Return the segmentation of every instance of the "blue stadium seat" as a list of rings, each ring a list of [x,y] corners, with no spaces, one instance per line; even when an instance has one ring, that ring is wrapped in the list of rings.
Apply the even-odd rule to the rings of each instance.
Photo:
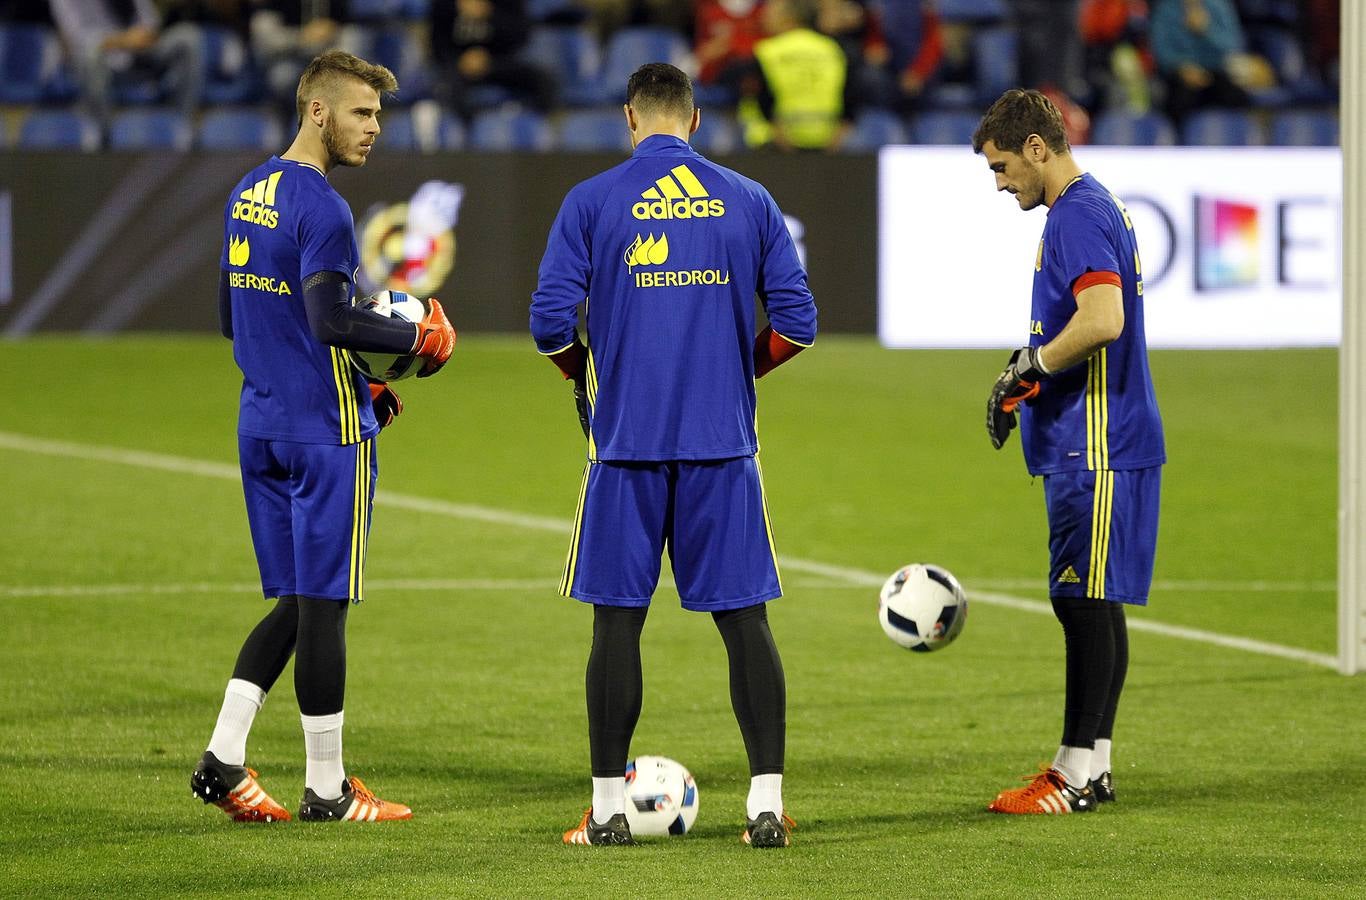
[[[51,99],[50,88],[61,66],[61,49],[53,29],[42,25],[17,23],[13,24],[0,24],[0,104],[31,104]]]
[[[560,149],[573,152],[587,152],[623,150],[627,152],[631,151],[630,137],[621,107],[600,107],[588,109],[572,110],[564,115],[560,123],[558,145]]]
[[[108,139],[109,147],[115,150],[187,150],[192,146],[193,136],[191,124],[177,110],[161,107],[144,107],[120,110],[116,113],[110,123]]]
[[[1175,128],[1167,117],[1157,112],[1137,114],[1122,110],[1112,110],[1103,113],[1095,120],[1091,133],[1091,143],[1099,145],[1124,146],[1172,146],[1178,142]]]
[[[603,102],[624,102],[627,81],[630,75],[643,64],[654,62],[667,62],[686,69],[690,64],[691,52],[685,39],[680,33],[669,29],[649,26],[623,28],[614,33],[609,40],[604,55],[606,62],[599,79],[600,88],[599,99]]]
[[[552,149],[554,140],[550,126],[542,116],[522,109],[515,105],[508,105],[478,115],[474,120],[469,137],[471,149],[486,151],[532,151],[543,152]]]
[[[260,79],[253,65],[247,48],[241,37],[231,29],[222,26],[204,25],[202,31],[206,70],[206,78],[202,103],[206,107],[249,103],[260,99],[262,94]]]
[[[1336,112],[1325,111],[1282,111],[1273,118],[1271,130],[1271,144],[1283,146],[1338,146],[1340,138],[1339,120]]]
[[[452,151],[463,149],[466,142],[465,130],[460,121],[447,113],[432,101],[425,101],[410,108],[392,108],[381,113],[381,133],[378,142],[382,151],[418,152],[429,153],[441,150]]]
[[[1004,27],[982,29],[973,37],[977,98],[978,103],[984,107],[995,101],[1003,92],[1019,85],[1018,44],[1015,30]]]
[[[723,155],[742,152],[746,149],[739,126],[733,117],[719,111],[703,109],[698,131],[692,136],[691,143],[697,150],[705,155]]]
[[[946,21],[991,22],[1005,18],[1008,12],[1005,0],[939,0],[938,5],[939,16]]]
[[[969,144],[980,119],[976,113],[953,111],[924,112],[915,118],[911,128],[911,139],[913,143],[964,146]]]
[[[585,14],[583,8],[574,0],[529,0],[526,4],[528,16],[534,22],[565,22],[582,20]]]
[[[81,112],[65,109],[39,109],[30,112],[22,124],[16,147],[24,149],[66,149],[92,152],[99,149],[101,137],[99,126],[93,119]]]
[[[853,130],[846,141],[843,149],[854,152],[874,152],[883,145],[908,143],[907,129],[901,119],[893,113],[886,110],[876,109],[869,109],[862,112],[856,117]]]
[[[1239,110],[1210,109],[1197,112],[1190,115],[1181,129],[1182,144],[1194,146],[1253,146],[1265,143],[1262,128],[1249,113]]]
[[[538,64],[554,74],[560,85],[561,102],[568,106],[588,106],[598,102],[602,93],[598,80],[602,62],[602,52],[594,34],[586,28],[574,27],[539,26],[533,28],[523,54],[527,60]]]
[[[197,128],[196,146],[209,150],[246,150],[250,149],[277,152],[283,150],[284,132],[278,117],[268,110],[251,107],[212,109],[204,115]]]
[[[431,97],[433,74],[426,64],[427,52],[414,31],[400,24],[368,27],[364,31],[364,43],[361,54],[364,58],[387,67],[394,72],[400,87],[398,93],[387,102],[394,105],[407,105],[419,100]]]

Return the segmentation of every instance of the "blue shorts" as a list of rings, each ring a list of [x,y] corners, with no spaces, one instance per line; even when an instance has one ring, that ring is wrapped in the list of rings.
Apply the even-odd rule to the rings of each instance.
[[[1050,532],[1050,597],[1089,597],[1146,606],[1152,579],[1157,536],[1161,467],[1130,470],[1075,471],[1044,476],[1044,484]]]
[[[365,553],[377,470],[374,438],[351,445],[321,445],[239,436],[239,454],[248,518],[265,597],[294,595],[311,598],[362,601]]]
[[[561,593],[589,603],[628,607],[648,606],[658,583],[662,551],[667,547],[683,608],[699,611],[717,611],[750,606],[782,595],[758,460],[754,456],[716,461],[625,462],[590,462],[586,468]]]

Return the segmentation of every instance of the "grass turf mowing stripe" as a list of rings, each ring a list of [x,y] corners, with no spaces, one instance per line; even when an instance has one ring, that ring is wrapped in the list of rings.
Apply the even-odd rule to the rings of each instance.
[[[12,450],[119,464],[235,481],[240,477],[239,468],[234,465],[121,448],[36,438],[11,432],[0,432],[0,447]],[[394,507],[533,530],[567,533],[571,523],[550,517],[527,515],[468,504],[463,504],[379,491],[374,502]],[[1337,669],[1337,660],[1333,656],[1281,645],[1130,617],[1129,629]],[[872,572],[785,556],[781,556],[780,564],[795,571],[824,577],[854,586],[878,587],[886,577]],[[1039,614],[1054,615],[1049,604],[1001,593],[974,591],[968,594],[971,601]]]

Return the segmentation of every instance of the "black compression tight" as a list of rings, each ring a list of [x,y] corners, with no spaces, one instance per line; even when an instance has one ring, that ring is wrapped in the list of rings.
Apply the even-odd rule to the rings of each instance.
[[[1063,627],[1066,651],[1066,680],[1064,725],[1061,743],[1066,746],[1093,748],[1097,737],[1109,738],[1112,734],[1119,699],[1128,665],[1128,639],[1122,603],[1090,598],[1056,598],[1052,599],[1054,612]]]
[[[269,693],[293,653],[297,655],[294,677],[296,696],[303,715],[329,715],[343,710],[345,677],[345,626],[349,604],[344,601],[304,598],[288,595],[279,598],[276,605],[256,626],[246,640],[239,654],[232,677],[250,682]]]
[[[592,777],[619,777],[624,773],[631,739],[640,715],[643,691],[640,649],[640,637],[649,607],[614,607],[595,604],[592,643],[586,673],[586,688]]]
[[[785,677],[781,661],[768,624],[766,604],[762,603],[739,609],[713,613],[713,618],[725,642],[729,661],[731,701],[747,752],[751,776],[783,773],[785,748]]]

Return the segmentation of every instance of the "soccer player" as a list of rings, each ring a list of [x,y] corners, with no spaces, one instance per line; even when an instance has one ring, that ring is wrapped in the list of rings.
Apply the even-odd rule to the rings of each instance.
[[[586,677],[593,802],[578,826],[563,834],[566,844],[630,844],[623,774],[642,699],[640,636],[667,546],[683,608],[711,613],[727,648],[732,702],[747,751],[752,779],[742,840],[754,847],[787,847],[791,824],[780,796],[785,746],[785,680],[767,619],[766,602],[782,595],[758,460],[755,380],[814,342],[817,310],[779,207],[761,185],[701,157],[687,142],[700,123],[689,78],[674,66],[653,62],[638,69],[628,80],[624,119],[635,149],[629,160],[571,189],[552,227],[531,306],[530,326],[537,345],[575,385],[588,455],[561,593],[594,605],[593,636]],[[755,336],[755,294],[765,306],[770,324]],[[586,302],[586,337],[579,339],[577,309]]]
[[[1032,476],[1042,475],[1050,532],[1050,596],[1065,637],[1066,673],[1064,729],[1054,762],[1025,787],[1000,793],[988,808],[999,813],[1026,814],[1082,812],[1116,799],[1111,774],[1112,733],[1129,657],[1124,604],[1145,605],[1152,577],[1158,522],[1160,474],[1166,459],[1162,427],[1148,366],[1144,328],[1142,272],[1133,225],[1122,203],[1073,160],[1057,107],[1040,92],[1015,89],[1005,92],[986,112],[973,137],[973,149],[986,157],[998,190],[1012,193],[1022,211],[1045,205],[1049,210],[1034,265],[1030,343],[1014,352],[990,393],[986,430],[998,450],[1015,427],[1018,410],[1025,463]]]
[[[246,740],[255,716],[293,652],[295,689],[305,738],[306,772],[300,819],[360,822],[411,818],[409,807],[379,799],[343,767],[341,748],[348,601],[360,602],[368,527],[377,471],[375,435],[402,410],[398,396],[384,384],[369,384],[348,364],[347,349],[416,354],[425,359],[419,377],[435,374],[449,357],[456,337],[437,300],[418,326],[353,307],[353,274],[360,265],[350,210],[325,177],[334,166],[363,166],[379,133],[380,96],[398,89],[391,71],[338,50],[314,58],[302,74],[296,91],[300,128],[289,150],[252,170],[233,189],[226,207],[219,308],[222,333],[233,341],[234,358],[243,373],[238,430],[240,461],[248,518],[265,596],[277,601],[241,648],[211,740],[190,781],[194,794],[240,821],[286,821],[290,814],[265,792],[245,763]]]

